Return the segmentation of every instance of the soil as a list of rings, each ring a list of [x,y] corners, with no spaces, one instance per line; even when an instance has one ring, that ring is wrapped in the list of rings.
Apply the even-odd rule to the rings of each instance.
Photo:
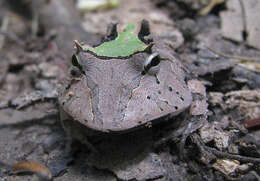
[[[62,1],[45,1],[38,4],[33,1],[9,2],[0,0],[0,21],[2,25],[0,32],[0,139],[0,181],[21,181],[39,179],[33,175],[25,173],[15,174],[12,165],[23,161],[35,162],[46,166],[51,172],[54,180],[60,181],[79,180],[107,181],[126,180],[156,180],[160,181],[181,180],[187,181],[194,180],[260,180],[260,119],[260,72],[238,65],[235,56],[260,59],[260,51],[249,46],[244,42],[235,42],[222,37],[220,13],[226,10],[224,2],[214,7],[211,12],[202,17],[199,12],[205,5],[203,1],[179,0],[174,1],[166,0],[157,1],[153,0],[130,0],[121,0],[118,8],[81,13],[73,6]],[[112,22],[123,24],[130,22],[136,22],[140,23],[142,19],[146,19],[151,23],[151,32],[172,46],[174,56],[178,57],[189,73],[187,81],[192,90],[194,101],[190,109],[175,117],[173,121],[164,121],[160,124],[123,135],[92,139],[97,146],[101,145],[104,152],[100,155],[95,155],[85,146],[78,142],[73,142],[73,148],[70,153],[66,153],[66,137],[59,120],[59,113],[57,97],[57,91],[68,71],[71,56],[73,52],[73,40],[76,39],[96,46],[105,34],[107,25]],[[8,21],[7,30],[3,25],[6,20]],[[65,7],[66,11],[61,11]]]

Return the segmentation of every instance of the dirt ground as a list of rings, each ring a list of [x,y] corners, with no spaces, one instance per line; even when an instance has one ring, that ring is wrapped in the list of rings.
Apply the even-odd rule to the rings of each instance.
[[[259,49],[250,46],[244,41],[238,42],[222,36],[220,12],[228,11],[224,1],[216,6],[204,16],[198,13],[208,4],[204,1],[182,0],[173,1],[169,0],[121,0],[119,6],[115,8],[80,13],[80,20],[73,9],[62,15],[63,19],[59,21],[59,15],[52,19],[45,13],[53,8],[37,10],[34,3],[30,6],[24,1],[18,2],[1,0],[0,5],[0,21],[2,25],[0,32],[0,142],[0,181],[13,181],[38,180],[38,176],[26,173],[15,174],[14,164],[24,161],[33,162],[46,166],[50,171],[54,181],[84,180],[103,181],[139,180],[173,181],[182,180],[186,181],[219,180],[260,180],[260,76],[259,71],[260,53]],[[205,96],[197,105],[201,106],[201,114],[189,116],[192,109],[188,110],[173,118],[151,127],[120,135],[94,139],[95,145],[102,145],[102,154],[97,155],[93,153],[84,145],[78,142],[73,142],[73,149],[69,155],[66,151],[66,137],[59,120],[59,114],[57,92],[67,74],[71,55],[73,50],[73,40],[78,39],[93,45],[105,34],[107,25],[112,22],[122,24],[133,22],[140,23],[142,19],[147,19],[151,25],[151,32],[170,45],[173,50],[172,54],[177,57],[188,70],[196,85],[200,85],[199,93]],[[54,6],[55,3],[51,0],[40,6]],[[75,28],[81,24],[83,29]],[[8,27],[3,26],[8,20]],[[87,31],[86,35],[81,31]]]

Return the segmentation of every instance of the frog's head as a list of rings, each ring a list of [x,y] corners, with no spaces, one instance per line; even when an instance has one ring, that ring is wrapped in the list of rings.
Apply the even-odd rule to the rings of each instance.
[[[71,79],[68,84],[64,89],[59,99],[63,110],[75,120],[92,129],[105,132],[112,131],[124,131],[144,125],[148,122],[170,114],[173,115],[180,113],[190,105],[191,101],[191,95],[184,80],[185,75],[178,60],[172,55],[171,51],[165,44],[153,41],[149,29],[149,23],[143,19],[139,32],[135,33],[137,27],[133,24],[128,24],[122,32],[118,33],[115,25],[110,26],[108,33],[103,43],[96,47],[82,45],[75,40],[76,52],[72,57],[72,64],[74,68],[71,72]]]

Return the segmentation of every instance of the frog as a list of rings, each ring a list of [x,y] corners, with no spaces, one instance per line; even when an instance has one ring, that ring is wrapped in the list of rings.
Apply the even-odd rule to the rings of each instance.
[[[75,40],[75,51],[72,56],[71,61],[71,67],[64,85],[59,92],[60,114],[60,118],[64,129],[71,141],[75,139],[87,145],[91,150],[95,150],[95,146],[91,142],[89,138],[100,135],[113,134],[122,134],[133,131],[137,129],[147,129],[154,124],[159,124],[163,118],[172,118],[185,110],[191,105],[192,97],[185,80],[185,68],[174,54],[170,46],[159,39],[151,33],[148,20],[142,20],[140,24],[130,23],[125,26],[122,31],[117,31],[117,24],[108,25],[107,34],[100,44],[96,46],[90,46]]]

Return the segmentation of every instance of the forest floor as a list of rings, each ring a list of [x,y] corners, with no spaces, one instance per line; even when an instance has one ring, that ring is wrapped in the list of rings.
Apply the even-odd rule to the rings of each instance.
[[[122,24],[133,22],[140,23],[142,19],[147,19],[151,25],[151,32],[170,44],[173,50],[174,54],[199,82],[205,86],[206,92],[207,106],[204,121],[182,141],[184,133],[176,134],[184,129],[176,128],[182,120],[186,119],[188,111],[160,124],[123,135],[115,139],[102,140],[106,151],[99,157],[95,156],[81,143],[73,143],[73,155],[68,155],[65,151],[66,137],[59,120],[59,111],[56,91],[66,74],[73,45],[72,41],[66,39],[66,45],[59,46],[58,38],[67,39],[66,35],[59,32],[57,27],[51,26],[55,31],[48,29],[48,20],[44,19],[42,26],[35,27],[34,18],[27,15],[14,5],[7,5],[0,1],[3,5],[0,9],[0,21],[2,25],[0,32],[0,143],[0,181],[34,180],[36,177],[26,174],[14,174],[13,165],[23,161],[34,162],[46,166],[50,171],[55,181],[84,180],[98,181],[135,180],[154,180],[158,181],[171,180],[181,180],[185,181],[198,180],[260,180],[260,76],[259,72],[260,50],[254,45],[250,46],[244,31],[239,32],[242,39],[231,39],[223,36],[223,22],[228,9],[224,1],[204,15],[200,15],[200,10],[207,6],[199,1],[185,0],[170,1],[164,0],[121,0],[119,6],[115,8],[81,13],[80,23],[88,33],[81,41],[92,44],[97,43],[97,39],[105,35],[107,25],[112,22]],[[49,7],[54,2],[50,0]],[[8,28],[4,25],[8,21]]]

